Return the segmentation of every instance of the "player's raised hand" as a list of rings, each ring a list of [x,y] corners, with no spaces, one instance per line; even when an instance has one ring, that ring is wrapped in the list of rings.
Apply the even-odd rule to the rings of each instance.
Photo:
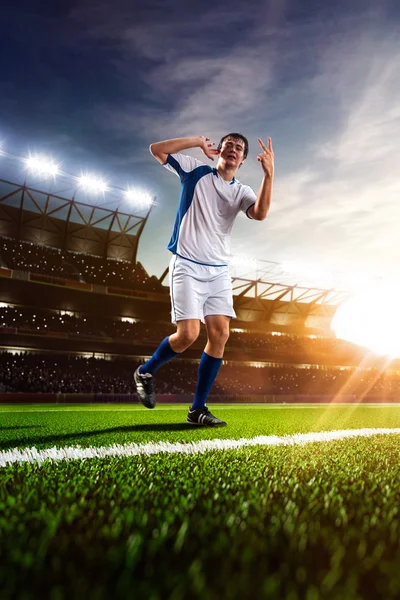
[[[215,143],[210,143],[210,138],[203,136],[199,136],[199,146],[201,150],[206,156],[212,160],[214,160],[214,156],[219,156],[220,152],[216,149],[215,149],[211,147],[215,145]]]
[[[272,141],[270,137],[268,137],[268,149],[264,144],[260,138],[258,138],[258,142],[259,142],[263,152],[257,156],[257,160],[260,162],[265,175],[267,175],[272,179],[274,175],[274,154],[272,146]]]

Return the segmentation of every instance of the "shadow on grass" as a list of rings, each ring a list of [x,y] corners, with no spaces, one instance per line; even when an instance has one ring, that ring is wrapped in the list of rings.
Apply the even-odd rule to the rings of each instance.
[[[40,428],[44,426],[42,425],[25,425],[5,426],[1,426],[1,423],[0,426],[0,433],[1,431],[10,430],[28,429],[35,428]]]
[[[153,424],[143,424],[122,426],[105,429],[100,429],[89,431],[77,432],[54,435],[40,435],[20,437],[16,439],[0,440],[0,449],[3,450],[15,448],[15,447],[46,446],[50,443],[58,444],[74,440],[78,438],[81,440],[103,434],[120,433],[151,432],[168,432],[193,431],[192,426],[186,423],[155,423]],[[131,442],[136,441],[132,438]],[[0,426],[0,434],[2,428]]]

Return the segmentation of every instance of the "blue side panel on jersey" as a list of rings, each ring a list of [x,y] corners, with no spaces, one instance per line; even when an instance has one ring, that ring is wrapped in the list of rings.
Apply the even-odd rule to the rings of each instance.
[[[184,172],[174,158],[168,157],[177,164],[175,165],[168,161],[179,174],[181,178],[182,183],[180,200],[172,234],[170,241],[167,247],[171,252],[176,253],[179,236],[180,228],[183,218],[189,209],[194,197],[195,186],[202,177],[212,172],[212,168],[207,165],[199,166],[189,173]]]
[[[165,164],[169,163],[168,164],[174,169],[181,179],[182,181],[182,177],[185,172],[183,170],[180,165],[178,161],[169,154],[168,155],[167,160]]]

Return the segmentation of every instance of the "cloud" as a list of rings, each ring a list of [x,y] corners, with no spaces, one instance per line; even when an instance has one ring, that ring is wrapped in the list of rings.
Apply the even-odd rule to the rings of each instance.
[[[267,222],[257,225],[241,218],[234,230],[234,243],[256,256],[278,260],[300,255],[312,259],[318,256],[328,264],[346,268],[351,263],[379,269],[391,264],[394,270],[400,253],[396,225],[400,216],[398,200],[400,189],[397,173],[399,161],[400,117],[399,103],[400,59],[398,36],[394,26],[385,17],[384,4],[372,10],[342,11],[325,23],[318,17],[292,18],[293,4],[265,3],[265,10],[249,11],[235,2],[231,9],[204,6],[192,16],[186,6],[178,4],[166,20],[161,4],[154,6],[151,20],[143,6],[134,17],[129,3],[120,2],[117,10],[110,11],[105,2],[98,4],[93,11],[83,4],[72,16],[87,27],[89,38],[106,40],[119,52],[112,62],[116,74],[132,92],[132,102],[126,94],[119,103],[99,103],[95,109],[99,125],[109,135],[121,140],[133,135],[147,143],[157,139],[198,134],[220,135],[233,128],[248,134],[251,142],[250,154],[238,177],[258,191],[262,174],[255,158],[257,136],[273,131],[276,156],[276,177],[272,209]],[[173,214],[166,196],[167,210]],[[160,183],[165,174],[156,175]]]
[[[239,122],[243,129],[253,117],[255,109],[261,110],[267,91],[273,84],[272,65],[267,62],[262,49],[252,50],[238,48],[232,50],[226,55],[217,59],[210,58],[183,57],[172,64],[168,63],[153,69],[145,78],[145,85],[152,89],[152,96],[157,95],[164,100],[164,106],[160,106],[160,101],[156,104],[145,98],[139,107],[135,104],[116,107],[104,106],[99,108],[103,123],[108,128],[112,128],[123,135],[130,131],[149,140],[205,133],[220,134],[232,129],[233,125]]]
[[[93,11],[91,4],[83,4],[71,12],[70,18],[86,31],[88,38],[111,45],[118,53],[112,60],[115,76],[131,91],[131,103],[125,96],[120,103],[98,103],[95,109],[99,121],[107,132],[112,130],[120,137],[133,134],[149,139],[174,135],[191,135],[195,132],[224,132],[238,122],[244,127],[254,116],[255,107],[261,108],[268,90],[273,85],[275,52],[269,30],[277,25],[283,14],[285,3],[258,3],[256,11],[249,11],[246,6],[234,2],[228,11],[226,6],[179,4],[170,8],[167,19],[163,4],[152,3],[151,10],[140,6],[136,14],[127,2],[118,2],[118,10],[111,10],[103,1]],[[269,20],[268,31],[255,22],[260,18]]]
[[[387,35],[383,41],[375,36],[362,39],[357,45],[354,41],[342,50],[343,65],[343,73],[335,79],[336,87],[335,92],[341,104],[344,118],[343,125],[336,138],[325,144],[321,149],[322,156],[326,158],[336,160],[351,168],[385,159],[390,161],[390,166],[394,166],[394,161],[399,157],[398,133],[400,129],[400,105],[398,101],[400,90],[400,56],[398,36]],[[346,82],[352,79],[357,82],[357,86],[347,87]],[[349,59],[355,51],[354,45],[357,51],[356,56]],[[325,60],[323,65],[328,66]]]
[[[306,142],[303,153],[299,157],[299,167],[291,173],[279,173],[280,154],[276,149],[277,175],[271,212],[264,226],[257,228],[246,245],[256,257],[261,255],[275,260],[302,255],[305,260],[323,260],[329,265],[347,270],[357,266],[377,271],[397,271],[400,257],[400,244],[397,225],[400,218],[400,181],[397,175],[400,158],[400,111],[398,100],[400,89],[400,54],[397,35],[387,27],[383,38],[381,29],[363,26],[356,30],[348,25],[332,36],[319,55],[315,73],[308,79],[292,83],[286,91],[285,99],[294,98],[297,84],[303,95],[314,94],[314,104],[326,103],[327,115],[330,102],[336,105],[331,136],[328,142],[325,136],[305,137]],[[248,163],[245,169],[255,190],[260,176],[255,166]],[[235,241],[248,234],[248,225],[241,222],[235,232]]]

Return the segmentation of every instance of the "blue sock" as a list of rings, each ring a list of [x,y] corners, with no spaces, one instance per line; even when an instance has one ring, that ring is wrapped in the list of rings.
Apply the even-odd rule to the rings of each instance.
[[[159,367],[176,357],[179,353],[174,352],[171,347],[169,343],[169,337],[166,337],[161,343],[150,359],[150,360],[140,367],[139,372],[140,374],[144,374],[149,373],[153,375]]]
[[[198,372],[198,380],[194,399],[191,410],[202,410],[205,406],[207,397],[211,389],[222,363],[222,358],[215,358],[203,352],[200,362]]]

